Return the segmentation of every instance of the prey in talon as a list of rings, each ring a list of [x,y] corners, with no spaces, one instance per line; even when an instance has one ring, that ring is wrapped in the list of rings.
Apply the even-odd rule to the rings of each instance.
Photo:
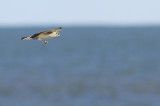
[[[48,43],[45,39],[49,38],[58,37],[60,36],[59,31],[63,30],[62,29],[60,26],[59,28],[52,30],[48,30],[40,32],[28,37],[22,37],[21,40],[27,40],[31,39],[38,40],[43,40],[44,44],[48,44]]]

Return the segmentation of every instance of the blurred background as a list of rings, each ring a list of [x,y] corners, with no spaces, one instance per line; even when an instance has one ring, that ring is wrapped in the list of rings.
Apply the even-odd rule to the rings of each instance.
[[[25,1],[19,0],[1,0],[0,9],[0,76],[0,106],[159,106],[160,104],[159,97],[160,99],[160,55],[160,19],[159,8],[160,1],[156,0],[97,0],[82,0],[78,1],[72,0],[29,0]],[[43,41],[35,40],[21,41],[20,38],[24,36],[30,36],[40,31],[57,28],[62,26],[63,30],[59,33],[61,34],[60,38],[47,39],[49,45],[44,45]]]

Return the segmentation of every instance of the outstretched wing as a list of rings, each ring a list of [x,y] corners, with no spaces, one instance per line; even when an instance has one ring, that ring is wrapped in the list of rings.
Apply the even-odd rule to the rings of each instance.
[[[48,31],[43,31],[35,34],[31,36],[31,38],[35,38],[39,36],[39,35],[43,33],[43,34],[48,35],[52,33],[52,31],[50,30],[46,30]]]

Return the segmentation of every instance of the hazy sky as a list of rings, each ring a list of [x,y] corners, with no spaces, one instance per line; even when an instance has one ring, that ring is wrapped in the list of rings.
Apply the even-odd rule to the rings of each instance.
[[[154,24],[159,25],[160,23],[160,0],[1,0],[0,3],[0,26],[7,25],[46,25],[50,24],[55,25],[133,25],[150,24]]]

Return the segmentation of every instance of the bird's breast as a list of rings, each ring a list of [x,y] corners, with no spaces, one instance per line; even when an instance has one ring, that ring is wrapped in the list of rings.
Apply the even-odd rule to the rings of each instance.
[[[38,36],[38,39],[41,40],[48,38],[56,37],[58,35],[56,34],[58,33],[54,32],[50,34],[45,34],[43,33]]]
[[[52,33],[47,36],[50,38],[58,36],[57,35],[57,33],[55,32]]]

